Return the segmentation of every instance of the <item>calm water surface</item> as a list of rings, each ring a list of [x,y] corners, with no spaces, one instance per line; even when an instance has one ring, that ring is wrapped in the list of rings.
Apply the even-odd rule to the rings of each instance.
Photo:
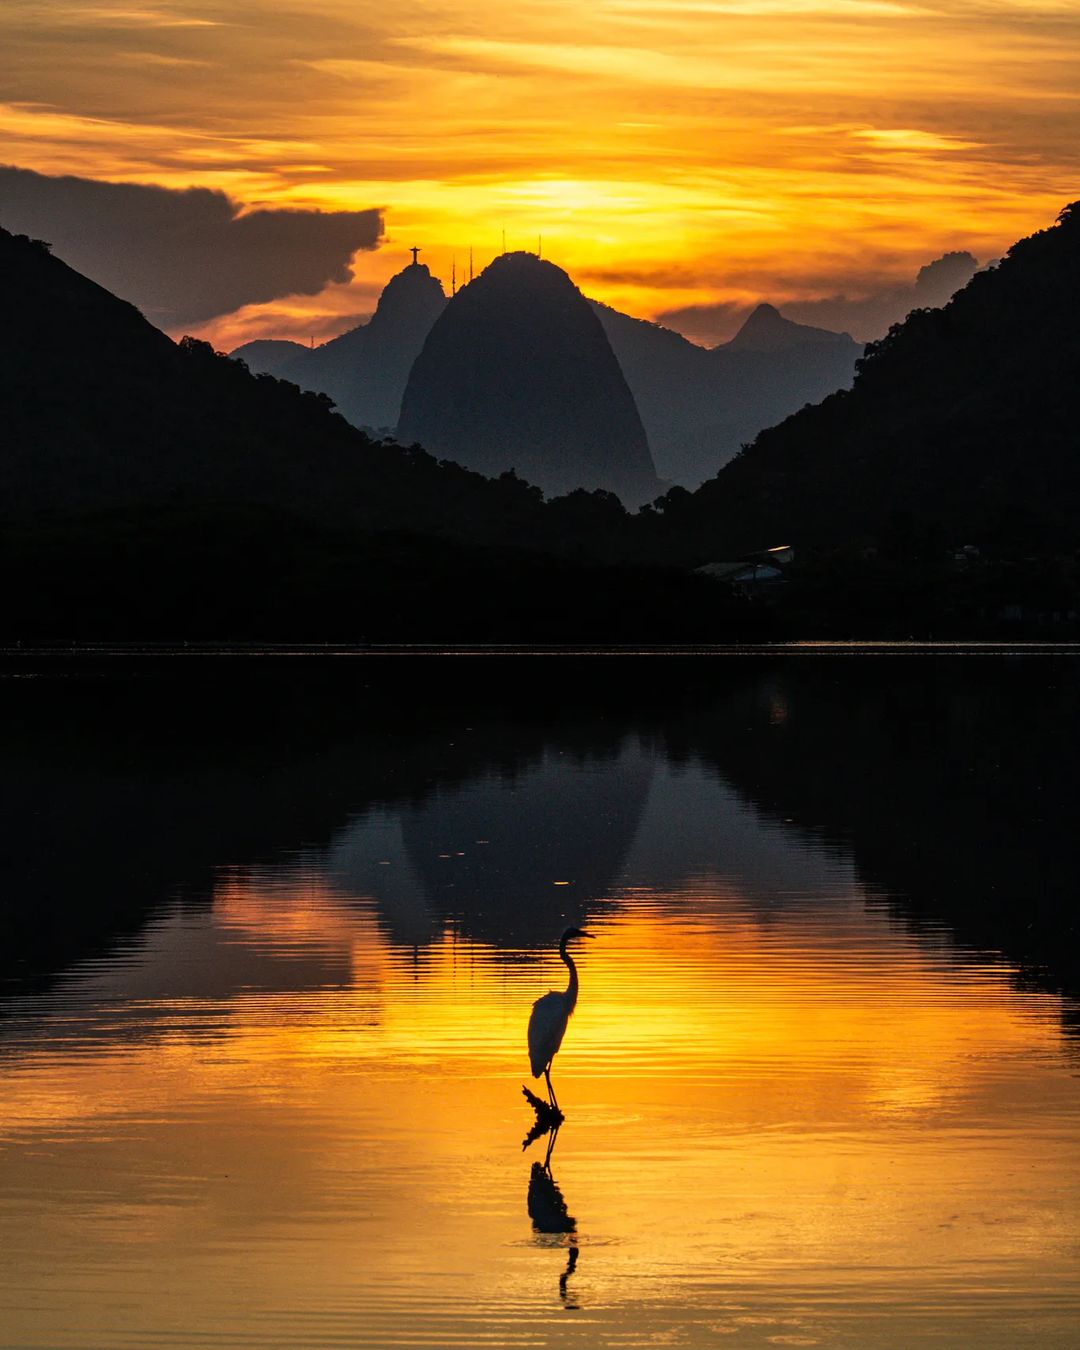
[[[167,733],[146,704],[100,690],[5,691],[19,903],[68,932],[10,969],[0,1026],[0,1341],[5,1347],[806,1346],[1076,1347],[1080,1342],[1080,1058],[1070,961],[1053,962],[1076,938],[1039,906],[1075,881],[1064,779],[1073,771],[1075,668],[1039,670],[886,675],[752,671],[680,708],[504,706],[485,724],[480,701],[430,717],[402,713],[389,693],[367,721],[353,691],[318,696],[325,711],[290,738],[279,714],[311,718],[311,693],[238,698],[221,721]],[[553,947],[563,926],[585,920],[598,941],[580,944],[581,998],[553,1074],[567,1118],[544,1170],[545,1138],[521,1148],[530,1123],[525,1029],[532,1000],[566,978]],[[120,915],[95,936],[94,912]]]

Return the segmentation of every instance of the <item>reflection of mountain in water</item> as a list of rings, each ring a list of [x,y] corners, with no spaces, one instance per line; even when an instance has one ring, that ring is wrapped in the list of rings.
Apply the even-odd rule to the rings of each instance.
[[[297,679],[195,688],[178,682],[11,684],[2,687],[6,747],[0,785],[10,847],[2,861],[5,896],[16,896],[0,973],[23,981],[56,972],[138,930],[160,903],[180,894],[205,905],[221,868],[285,867],[280,855],[300,849],[336,894],[374,896],[392,936],[419,945],[438,935],[448,919],[470,936],[506,946],[546,943],[564,922],[583,921],[624,882],[672,891],[707,873],[764,919],[793,896],[851,897],[851,867],[900,919],[915,927],[947,924],[968,947],[1002,952],[1038,984],[1075,995],[1080,989],[1076,936],[1073,785],[1080,744],[1080,669],[1065,661],[786,659],[759,664],[712,664],[708,682],[682,665],[635,684],[642,667],[576,669],[559,684],[548,666],[516,668],[512,686],[498,665],[447,680],[438,700],[427,701],[430,667],[367,672],[361,698],[355,682]]]
[[[500,945],[549,945],[565,926],[581,923],[601,908],[625,870],[625,859],[633,844],[654,771],[654,760],[632,742],[592,755],[568,750],[552,737],[545,749],[512,772],[482,772],[470,782],[440,786],[422,801],[362,814],[337,836],[321,861],[310,859],[337,893],[377,897],[382,916],[394,940],[415,946],[435,938],[450,920],[461,934]]]
[[[616,761],[582,761],[551,750],[527,773],[509,782],[489,777],[434,796],[425,803],[403,811],[403,836],[409,859],[439,913],[456,917],[464,933],[502,944],[547,942],[564,926],[581,923],[604,900],[633,841],[651,778],[652,763],[636,749],[626,748]]]
[[[699,911],[715,902],[718,916],[734,898],[764,919],[798,900],[829,904],[856,891],[853,869],[844,859],[759,814],[721,779],[697,762],[679,767],[629,737],[616,752],[588,757],[560,750],[556,743],[513,775],[484,774],[472,782],[442,786],[420,803],[365,813],[351,822],[323,855],[305,857],[304,868],[316,870],[338,894],[377,897],[381,915],[395,941],[417,946],[435,938],[449,919],[462,934],[499,945],[549,945],[565,925],[579,924],[601,911],[622,883],[671,895],[695,878],[708,878],[708,886],[693,901]]]
[[[221,869],[241,870],[304,850],[322,854],[324,868],[339,888],[384,896],[390,924],[410,941],[424,942],[437,931],[444,913],[462,913],[461,889],[418,887],[401,831],[409,822],[409,847],[425,866],[425,805],[437,792],[453,813],[457,786],[517,782],[522,810],[499,814],[494,863],[474,883],[490,919],[469,905],[473,933],[490,920],[492,940],[529,940],[525,925],[506,917],[525,883],[524,868],[502,833],[512,820],[543,820],[555,807],[547,774],[524,786],[539,764],[589,765],[615,756],[631,728],[649,720],[658,697],[650,690],[640,701],[631,684],[613,690],[608,671],[583,672],[577,662],[562,662],[559,674],[515,663],[511,682],[502,663],[440,669],[438,699],[431,699],[429,664],[405,661],[365,666],[361,676],[313,663],[298,673],[215,677],[187,672],[141,679],[32,680],[0,682],[0,725],[6,752],[0,760],[0,801],[10,846],[0,853],[0,887],[18,900],[7,916],[7,942],[0,946],[0,978],[26,986],[127,939],[165,902],[181,895],[190,906],[207,905]],[[588,822],[563,822],[533,843],[532,866],[577,871],[578,885],[542,893],[548,916],[585,903],[605,888],[631,839],[648,772],[641,762],[616,789],[606,825],[583,785],[574,800],[612,835],[586,857],[582,842]],[[396,847],[402,865],[393,879],[376,865]],[[538,917],[535,940],[551,938]],[[347,824],[364,818],[364,831]]]
[[[863,883],[912,927],[948,925],[966,947],[1004,953],[1035,985],[1080,995],[1080,952],[1076,911],[1075,776],[1080,754],[1080,666],[1056,658],[944,658],[875,661],[788,661],[669,730],[668,751],[676,756],[696,755],[737,788],[769,819],[789,822],[851,855]]]
[[[830,904],[855,892],[858,883],[848,857],[841,850],[823,848],[815,837],[808,843],[806,833],[765,817],[705,763],[676,764],[658,751],[649,796],[624,870],[633,883],[663,893],[675,893],[691,883],[696,911],[714,903],[718,913],[735,897],[761,919],[790,906],[793,900]]]

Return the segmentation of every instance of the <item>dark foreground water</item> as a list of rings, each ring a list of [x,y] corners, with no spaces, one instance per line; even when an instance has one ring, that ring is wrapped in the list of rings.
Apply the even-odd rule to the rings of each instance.
[[[1080,1046],[1078,1032],[1076,790],[1080,741],[1080,663],[1062,656],[663,663],[428,662],[269,674],[10,679],[0,683],[6,941],[0,959],[0,1342],[6,1347],[694,1346],[1075,1347],[1080,1341]],[[532,1000],[566,981],[553,947],[564,925],[585,922],[598,938],[581,951],[581,999],[554,1072],[566,1119],[545,1170],[548,1139],[521,1148],[530,1123],[524,1033]]]

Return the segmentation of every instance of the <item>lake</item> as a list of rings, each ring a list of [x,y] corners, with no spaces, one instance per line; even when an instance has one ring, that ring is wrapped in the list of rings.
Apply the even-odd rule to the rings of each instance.
[[[0,968],[0,1345],[12,1348],[595,1346],[1077,1347],[1080,1341],[1080,1042],[1075,801],[1080,745],[1080,661],[1066,656],[756,656],[711,659],[420,658],[74,674],[28,668],[0,681],[6,937]],[[596,939],[575,943],[582,993],[552,1073],[566,1123],[522,1149],[533,1118],[525,1034],[532,1001],[567,981],[556,947],[564,927],[582,924]]]

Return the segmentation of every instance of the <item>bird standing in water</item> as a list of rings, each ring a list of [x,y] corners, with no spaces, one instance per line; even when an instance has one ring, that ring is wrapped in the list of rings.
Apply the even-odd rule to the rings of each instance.
[[[551,1107],[556,1113],[560,1111],[551,1082],[550,1071],[552,1061],[560,1047],[571,1015],[576,1005],[579,985],[576,967],[567,950],[568,941],[580,938],[592,939],[593,935],[579,928],[569,928],[563,933],[559,946],[559,955],[571,971],[567,990],[549,992],[534,1003],[528,1026],[528,1043],[531,1069],[534,1078],[545,1077]]]

